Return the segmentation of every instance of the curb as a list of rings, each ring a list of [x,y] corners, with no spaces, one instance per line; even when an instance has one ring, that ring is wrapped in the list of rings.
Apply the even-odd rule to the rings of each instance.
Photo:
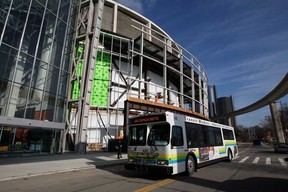
[[[76,171],[85,170],[93,169],[96,167],[91,165],[90,167],[83,167],[75,168],[64,170],[58,170],[54,171],[46,172],[31,174],[16,176],[9,177],[0,179],[0,183],[2,181],[6,181],[19,179],[23,179],[33,177],[47,175],[55,174],[59,173],[63,173]]]
[[[124,166],[125,161],[123,160],[122,162],[112,163],[114,164],[107,163],[109,164],[95,165],[91,165],[83,167],[74,168],[62,170],[58,170],[46,172],[37,173],[33,174],[24,174],[26,175],[13,176],[4,178],[0,178],[0,182],[2,181],[6,181],[19,179],[23,179],[32,177],[48,175],[62,173],[78,171],[84,170],[97,169],[102,169],[106,168],[111,167],[122,165]]]

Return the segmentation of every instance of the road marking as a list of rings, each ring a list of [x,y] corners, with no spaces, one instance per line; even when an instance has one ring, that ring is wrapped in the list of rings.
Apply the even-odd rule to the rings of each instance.
[[[241,163],[242,163],[246,161],[249,157],[247,156],[240,161],[238,162]]]
[[[267,165],[271,165],[271,158],[266,158],[266,163]]]
[[[279,161],[282,166],[288,166],[288,165],[283,158],[278,158]],[[271,165],[272,163],[271,158],[269,157],[267,157],[265,163],[267,165]],[[260,158],[261,157],[255,157],[255,158],[252,162],[253,164],[257,164],[259,162]],[[245,157],[241,160],[237,163],[243,163],[249,158],[251,157],[247,156]],[[236,156],[238,157],[234,159],[236,159],[240,157],[241,156]]]
[[[253,161],[252,163],[255,164],[257,164],[260,158],[261,157],[256,157]]]
[[[241,156],[237,156],[232,159],[235,160],[239,158]]]
[[[287,166],[287,164],[282,158],[278,158],[279,161],[281,165],[286,166]]]
[[[139,189],[133,192],[147,192],[162,186],[172,182],[175,180],[172,179],[166,179],[162,181],[148,186],[141,189]]]

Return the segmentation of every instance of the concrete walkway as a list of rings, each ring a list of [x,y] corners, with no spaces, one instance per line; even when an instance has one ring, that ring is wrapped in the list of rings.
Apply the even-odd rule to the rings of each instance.
[[[53,155],[30,156],[28,157],[14,157],[0,158],[0,181],[23,178],[42,175],[64,172],[79,170],[84,169],[91,169],[96,168],[102,166],[110,166],[118,164],[124,164],[127,160],[127,154],[122,154],[122,159],[117,159],[117,153],[113,152],[89,152],[86,154],[68,153]]]

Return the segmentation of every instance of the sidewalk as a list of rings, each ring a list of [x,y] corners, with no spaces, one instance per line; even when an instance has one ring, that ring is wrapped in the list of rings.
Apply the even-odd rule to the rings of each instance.
[[[127,160],[127,154],[122,154],[122,159],[117,159],[117,153],[113,152],[87,152],[87,154],[68,153],[51,155],[34,156],[24,157],[16,157],[0,158],[0,182],[7,180],[23,178],[35,176],[51,174],[55,173],[66,172],[84,169],[91,169],[103,166],[110,166],[120,164],[124,164]]]

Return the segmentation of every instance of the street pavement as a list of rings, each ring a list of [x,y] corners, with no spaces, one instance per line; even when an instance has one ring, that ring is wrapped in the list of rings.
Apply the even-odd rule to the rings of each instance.
[[[49,174],[65,172],[80,170],[85,169],[94,169],[98,167],[111,166],[115,165],[124,164],[127,160],[127,154],[122,154],[122,159],[117,159],[117,152],[98,152],[88,152],[85,154],[73,153],[69,153],[50,155],[29,156],[25,157],[0,157],[0,181],[4,181],[8,180],[17,179]]]

